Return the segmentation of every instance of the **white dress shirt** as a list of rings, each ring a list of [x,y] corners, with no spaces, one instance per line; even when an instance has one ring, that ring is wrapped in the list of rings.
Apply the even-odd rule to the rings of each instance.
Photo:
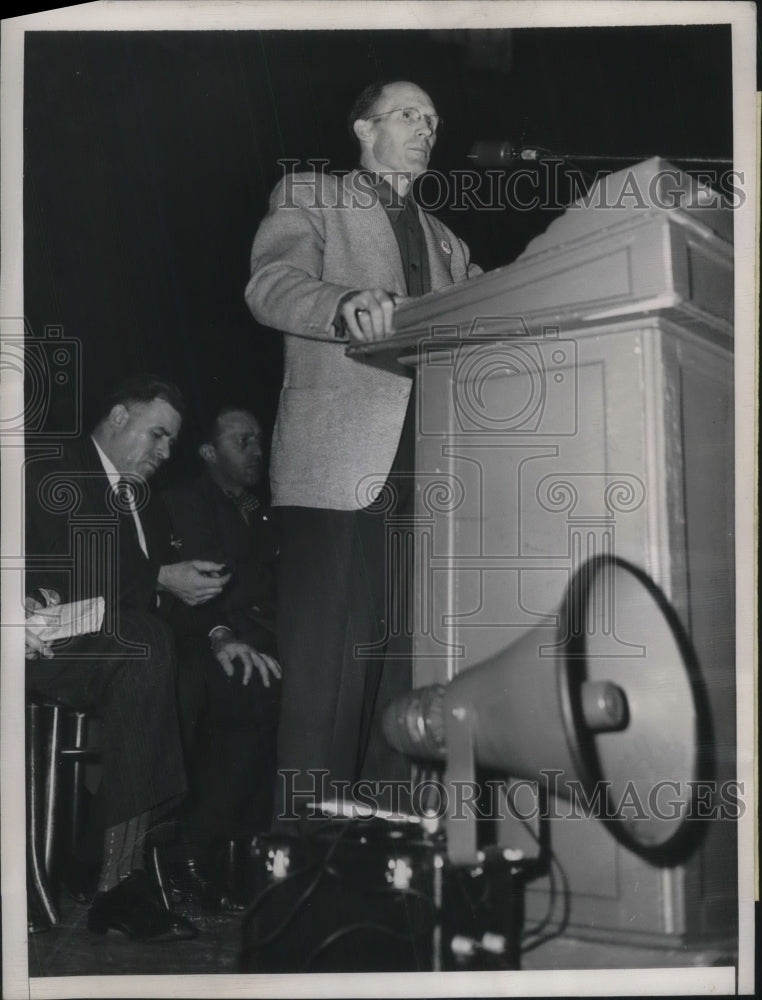
[[[93,437],[93,441],[106,474],[112,487],[116,491],[119,481],[123,478]],[[128,501],[136,528],[138,540],[144,554],[148,559],[148,554],[147,545],[143,528],[134,500],[133,491],[129,491]]]

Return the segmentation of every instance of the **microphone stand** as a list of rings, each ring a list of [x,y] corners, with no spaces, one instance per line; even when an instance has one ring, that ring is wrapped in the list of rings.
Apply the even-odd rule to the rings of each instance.
[[[598,154],[559,153],[535,147],[519,150],[517,157],[526,161],[539,161],[546,157],[559,159],[570,162],[578,161],[611,162],[640,162],[651,157],[647,155],[620,155]],[[732,164],[732,159],[713,157],[689,157],[665,155],[659,158],[676,163],[713,164]]]
[[[569,162],[580,161],[605,162],[639,162],[650,158],[653,154],[636,154],[562,153],[539,146],[520,146],[515,148],[509,143],[500,144],[498,160],[507,164],[517,161],[540,161],[546,158],[554,158]],[[677,163],[716,164],[730,165],[734,161],[730,158],[698,156],[678,156],[664,155],[660,158]],[[467,157],[478,161],[482,154],[475,150],[483,143],[475,143]],[[486,166],[500,165],[500,162]]]
[[[577,166],[589,187],[595,182],[596,177],[583,167],[580,161],[587,161],[595,163],[634,163],[649,159],[649,155],[594,154],[562,153],[538,146],[519,146],[514,148],[510,142],[491,144],[496,147],[495,163],[485,163],[485,167],[499,166],[512,167],[521,162],[530,162],[537,163],[553,160],[573,167]],[[733,163],[732,159],[717,157],[698,157],[664,156],[660,158],[679,164],[695,164],[728,165]],[[478,162],[481,158],[489,158],[489,155],[479,151],[479,147],[486,144],[478,142],[473,144],[467,157]]]

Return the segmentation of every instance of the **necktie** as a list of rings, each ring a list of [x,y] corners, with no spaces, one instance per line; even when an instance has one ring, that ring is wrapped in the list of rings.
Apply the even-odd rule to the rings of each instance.
[[[148,557],[146,540],[136,507],[135,498],[135,484],[128,479],[120,478],[114,488],[117,498],[117,506],[120,511],[130,522],[135,536],[144,555]]]

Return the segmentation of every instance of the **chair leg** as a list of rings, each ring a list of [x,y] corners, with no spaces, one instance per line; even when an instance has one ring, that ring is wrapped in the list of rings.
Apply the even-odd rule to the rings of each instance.
[[[72,801],[69,848],[73,852],[79,842],[81,822],[82,803],[84,788],[85,762],[84,757],[87,750],[87,716],[81,712],[75,712],[74,750],[72,768]]]
[[[45,870],[50,879],[54,861],[53,857],[57,831],[57,813],[59,776],[58,770],[59,756],[62,744],[63,709],[59,706],[53,706],[52,711],[52,720],[50,740],[47,758],[46,783],[45,824],[44,852]]]
[[[35,894],[28,902],[28,918],[29,928],[32,932],[44,930],[59,923],[59,916],[48,881],[44,850],[45,836],[45,821],[42,788],[44,777],[42,765],[42,737],[41,714],[44,710],[39,705],[27,705],[27,866],[27,892]]]

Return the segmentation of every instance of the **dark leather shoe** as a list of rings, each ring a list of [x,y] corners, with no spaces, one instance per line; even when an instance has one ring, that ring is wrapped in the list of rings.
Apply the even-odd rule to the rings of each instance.
[[[187,919],[166,909],[159,899],[146,873],[137,869],[121,880],[117,886],[109,891],[96,893],[88,913],[88,928],[92,933],[104,934],[110,929],[118,930],[131,939],[155,942],[165,942],[191,939],[197,936],[198,931]]]

